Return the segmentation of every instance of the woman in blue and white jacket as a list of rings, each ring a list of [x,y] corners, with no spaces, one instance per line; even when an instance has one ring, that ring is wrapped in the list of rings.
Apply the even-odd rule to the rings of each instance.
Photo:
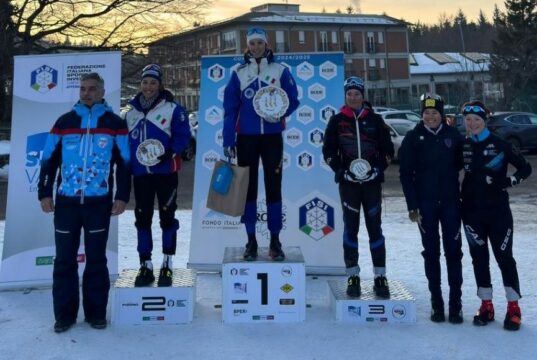
[[[248,48],[244,55],[244,63],[233,72],[224,93],[224,118],[223,143],[225,156],[233,158],[237,155],[239,166],[250,166],[249,183],[245,210],[241,220],[245,225],[248,239],[244,256],[245,260],[251,261],[257,259],[257,241],[255,236],[257,211],[258,173],[260,157],[263,164],[268,218],[268,227],[271,234],[270,247],[270,256],[275,260],[281,261],[285,257],[278,237],[282,227],[282,197],[281,193],[283,146],[282,132],[285,128],[285,118],[293,113],[299,105],[297,86],[289,70],[284,66],[273,61],[273,52],[268,48],[266,31],[260,28],[250,28],[247,33],[247,42]],[[255,111],[254,98],[257,92],[268,86],[280,88],[287,94],[289,105],[282,117],[262,117]]]
[[[122,115],[127,122],[129,130],[129,140],[132,157],[131,164],[136,205],[135,212],[139,254],[141,267],[135,281],[135,286],[146,286],[155,281],[151,259],[153,245],[151,229],[155,195],[158,201],[160,224],[162,231],[162,244],[164,257],[158,281],[158,286],[170,286],[172,282],[172,267],[171,258],[175,254],[177,234],[179,223],[175,216],[178,181],[177,171],[180,169],[181,161],[180,153],[186,148],[191,136],[187,113],[183,107],[173,101],[173,95],[163,88],[161,67],[155,64],[149,64],[142,70],[141,91],[129,101],[128,108]]]

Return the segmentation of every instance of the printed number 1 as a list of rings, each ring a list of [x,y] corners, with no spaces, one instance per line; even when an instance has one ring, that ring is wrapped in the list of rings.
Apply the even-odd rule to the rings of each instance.
[[[266,273],[258,273],[257,275],[257,279],[262,281],[261,282],[261,305],[267,305],[268,303],[268,274]]]

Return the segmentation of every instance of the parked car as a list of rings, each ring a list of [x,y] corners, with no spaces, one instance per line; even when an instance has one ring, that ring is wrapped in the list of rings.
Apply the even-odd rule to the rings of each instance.
[[[408,110],[393,110],[389,111],[380,112],[378,113],[382,116],[384,120],[391,119],[405,119],[411,121],[415,123],[421,121],[421,116],[418,114],[412,111]]]
[[[192,160],[195,156],[197,143],[196,136],[197,138],[198,119],[197,117],[198,113],[197,111],[189,113],[189,118],[190,128],[191,134],[191,138],[187,147],[182,153],[181,156],[183,160],[188,161]]]
[[[452,126],[456,127],[460,134],[464,136],[466,135],[466,129],[464,121],[464,116],[461,114],[449,114],[447,115],[451,115],[454,120],[454,122]]]
[[[385,122],[390,128],[390,133],[393,144],[394,144],[395,156],[394,160],[399,160],[399,150],[403,140],[406,134],[416,126],[416,122],[408,120],[402,119],[386,119]]]
[[[373,108],[374,112],[378,113],[388,111],[394,111],[398,109],[393,108],[378,106],[373,106]]]
[[[490,131],[512,144],[516,148],[522,150],[537,150],[537,114],[525,112],[496,112],[490,116],[487,122],[487,126]]]

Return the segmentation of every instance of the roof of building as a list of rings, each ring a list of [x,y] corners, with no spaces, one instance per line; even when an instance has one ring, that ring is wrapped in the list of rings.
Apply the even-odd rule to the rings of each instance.
[[[456,53],[450,52],[448,53],[413,53],[409,54],[410,71],[412,75],[443,74],[473,72],[485,72],[489,70],[490,60],[490,55],[485,53],[468,52],[466,53]]]
[[[299,12],[299,6],[292,4],[264,4],[253,8],[249,12],[236,17],[196,27],[157,41],[157,43],[163,40],[165,41],[174,38],[203,31],[216,30],[224,26],[240,23],[263,23],[269,25],[270,23],[279,24],[283,23],[316,25],[323,24],[329,25],[334,24],[353,26],[407,26],[407,22],[385,15],[348,14],[328,13],[307,13]]]

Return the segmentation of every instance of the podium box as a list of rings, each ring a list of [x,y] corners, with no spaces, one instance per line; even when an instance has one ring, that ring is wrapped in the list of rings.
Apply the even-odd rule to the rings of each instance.
[[[114,296],[112,314],[112,324],[120,326],[139,325],[171,325],[188,323],[192,322],[196,295],[196,274],[194,270],[188,269],[173,269],[173,283],[171,287],[158,287],[157,282],[160,269],[154,269],[155,281],[152,286],[144,287],[134,287],[134,282],[138,269],[127,269],[122,271],[114,286]]]
[[[268,256],[268,247],[259,247],[257,260],[248,262],[243,260],[244,247],[226,247],[222,267],[222,304],[223,322],[228,323],[275,323],[296,322],[305,321],[305,267],[304,258],[299,247],[287,247],[283,249],[286,255],[285,260],[278,262],[271,260]]]
[[[330,290],[330,302],[337,321],[345,322],[368,323],[380,322],[383,323],[416,323],[416,309],[415,300],[401,282],[389,280],[390,293],[391,295],[389,299],[384,299],[376,297],[373,288],[373,280],[365,281],[361,280],[362,293],[360,298],[353,298],[346,295],[346,282],[343,280],[329,280],[328,283]]]

